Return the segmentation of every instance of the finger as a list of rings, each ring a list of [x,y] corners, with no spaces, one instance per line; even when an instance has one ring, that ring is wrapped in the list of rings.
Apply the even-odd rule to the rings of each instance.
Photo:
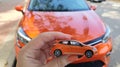
[[[71,39],[71,36],[70,35],[59,32],[47,32],[40,34],[37,38],[33,39],[29,44],[31,46],[28,46],[34,49],[39,49],[44,46],[45,48],[45,45],[50,45],[47,43],[50,43],[51,41],[51,43],[56,40],[62,40]]]
[[[56,58],[50,61],[45,65],[42,67],[50,67],[48,66],[57,67],[64,67],[74,61],[67,60],[69,59],[67,58],[70,56],[62,56],[57,58]]]
[[[44,33],[40,35],[40,38],[45,42],[50,42],[56,40],[61,40],[70,39],[71,37],[71,35],[66,34],[59,32],[46,32],[48,33]],[[47,35],[47,36],[46,37],[46,35]],[[46,38],[47,38],[47,39],[46,40]]]
[[[20,53],[23,53],[21,55],[28,58],[32,58],[36,59],[37,58],[43,60],[46,60],[47,57],[45,56],[46,54],[45,53],[47,52],[41,52],[40,53],[41,49],[41,48],[45,47],[50,44],[51,45],[53,45],[49,43],[51,42],[52,43],[53,42],[57,39],[63,40],[66,39],[70,39],[71,37],[72,36],[63,33],[57,32],[45,32],[47,33],[43,33],[36,38],[34,39],[30,42],[24,47],[22,49]],[[47,49],[42,49],[42,50],[46,50]],[[43,61],[40,63],[45,62]]]

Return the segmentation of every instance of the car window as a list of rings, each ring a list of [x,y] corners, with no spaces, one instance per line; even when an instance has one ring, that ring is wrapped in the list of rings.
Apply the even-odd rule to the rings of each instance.
[[[65,44],[66,44],[67,46],[68,42],[69,41],[63,41],[60,43]]]
[[[71,41],[61,41],[58,43],[66,45],[71,45],[70,42]]]
[[[80,43],[75,41],[70,41],[70,44],[76,46],[80,46]]]
[[[89,10],[89,8],[87,4],[84,0],[31,0],[29,5],[28,10],[35,11],[76,11]]]
[[[84,46],[82,44],[76,41],[71,41],[73,40],[69,41],[60,41],[59,43],[61,44],[74,46]]]

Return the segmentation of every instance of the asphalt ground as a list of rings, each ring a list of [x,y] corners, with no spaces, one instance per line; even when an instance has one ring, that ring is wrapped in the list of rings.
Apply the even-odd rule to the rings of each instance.
[[[23,4],[24,2],[24,0],[0,0],[0,67],[4,67],[9,63],[7,62],[9,57],[11,58],[8,60],[12,62],[11,55],[13,58],[14,54],[10,52],[14,51],[14,39],[16,31],[17,26],[19,22],[18,22],[22,16],[22,14],[21,13],[14,10],[14,6],[19,4]],[[92,3],[92,4],[97,6],[97,8],[96,12],[106,24],[110,26],[111,30],[111,34],[113,42],[113,50],[111,56],[111,61],[109,65],[109,67],[120,67],[120,58],[119,60],[120,54],[120,48],[119,50],[120,46],[120,3],[118,1],[114,2],[110,1],[105,1],[107,2],[99,3]]]

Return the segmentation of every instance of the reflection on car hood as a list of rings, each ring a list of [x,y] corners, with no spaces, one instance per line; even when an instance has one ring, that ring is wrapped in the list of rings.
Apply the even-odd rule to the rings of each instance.
[[[31,12],[27,11],[25,13],[25,18],[23,20],[22,26],[27,35],[31,38],[33,38],[37,36],[39,34],[43,32],[53,31],[57,31],[62,32],[67,34],[71,34],[75,40],[78,40],[82,42],[85,42],[96,38],[99,37],[105,33],[105,26],[101,20],[96,14],[94,11],[90,10],[88,11],[81,11],[65,12],[33,12],[35,11]]]

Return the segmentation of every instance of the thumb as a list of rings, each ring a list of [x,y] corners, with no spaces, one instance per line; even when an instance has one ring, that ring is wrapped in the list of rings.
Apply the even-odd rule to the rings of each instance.
[[[46,67],[64,67],[69,64],[73,62],[73,60],[69,60],[69,56],[61,56],[57,58],[55,58],[47,63],[45,66]]]

